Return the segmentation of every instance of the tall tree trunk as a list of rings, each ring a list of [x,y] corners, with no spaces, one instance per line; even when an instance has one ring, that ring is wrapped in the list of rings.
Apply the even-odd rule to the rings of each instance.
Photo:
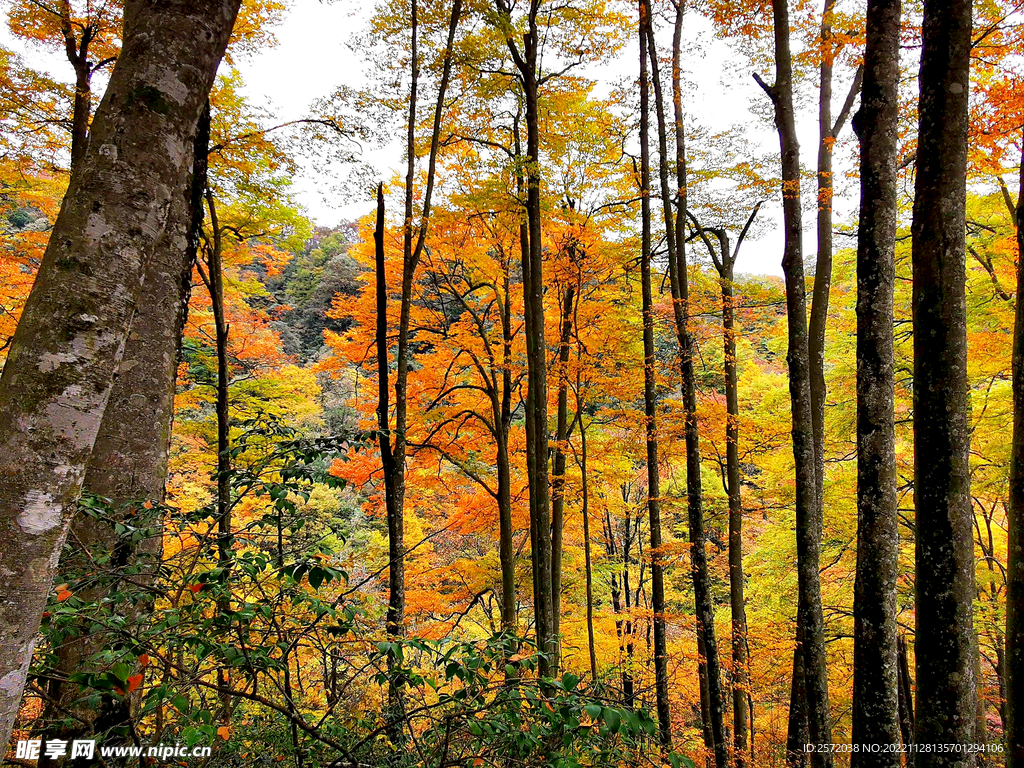
[[[226,321],[223,279],[223,238],[213,192],[208,185],[205,194],[210,218],[211,242],[208,252],[206,284],[210,294],[215,326],[215,340],[217,364],[216,410],[217,432],[217,494],[216,498],[218,566],[223,571],[222,582],[225,592],[217,599],[217,610],[221,617],[231,612],[230,582],[229,577],[232,561],[233,526],[232,519],[230,434],[229,369],[228,338],[230,328]],[[230,685],[230,674],[223,666],[217,672],[218,684],[222,690],[220,697],[221,702],[220,717],[225,725],[229,724],[231,708],[231,697],[223,691]]]
[[[410,0],[411,41],[410,54],[410,88],[408,106],[406,145],[407,167],[404,194],[403,261],[395,376],[395,429],[386,431],[389,442],[393,437],[390,466],[384,472],[390,565],[389,570],[389,602],[386,622],[388,634],[397,638],[405,635],[405,577],[404,504],[406,485],[407,421],[408,411],[407,388],[410,355],[410,324],[413,286],[416,270],[425,245],[440,138],[440,127],[445,97],[450,77],[454,40],[461,12],[461,0],[453,2],[437,98],[434,111],[427,175],[420,223],[414,223],[414,186],[416,159],[415,143],[419,78],[419,35],[418,0]],[[383,412],[384,430],[388,423],[389,415]]]
[[[747,629],[745,612],[742,532],[743,522],[738,445],[739,431],[738,395],[734,318],[733,275],[731,267],[722,278],[723,327],[727,418],[726,451],[729,516],[729,539],[728,552],[730,579],[730,598],[732,637],[734,766],[744,768],[747,756],[749,711],[748,707],[749,685],[749,673],[746,652],[746,635]],[[723,240],[723,254],[728,253],[728,242]]]
[[[418,1],[410,0],[411,39],[410,56],[410,89],[408,105],[406,148],[407,167],[404,194],[403,260],[395,383],[395,430],[387,433],[394,436],[390,472],[385,470],[385,484],[390,486],[391,505],[386,507],[390,563],[389,570],[389,597],[386,625],[389,636],[396,637],[405,635],[405,567],[404,522],[405,470],[407,406],[408,344],[412,289],[415,273],[413,254],[414,181],[416,156],[415,140],[419,69],[418,46]],[[398,689],[392,684],[390,691],[397,695]],[[389,417],[385,411],[383,417],[386,421]]]
[[[555,626],[552,587],[552,536],[548,457],[547,351],[545,340],[545,326],[539,143],[539,95],[540,77],[538,59],[540,41],[537,18],[541,0],[530,0],[522,51],[512,36],[511,8],[507,0],[494,0],[497,10],[506,23],[506,43],[518,72],[524,95],[527,144],[525,158],[526,222],[521,231],[524,307],[527,354],[526,440],[529,492],[535,621],[538,647],[541,652],[539,670],[542,677],[552,675],[559,667],[559,640]]]
[[[975,682],[972,607],[975,590],[971,502],[968,457],[969,445],[965,277],[965,222],[967,123],[972,14],[971,0],[929,0],[924,9],[920,78],[919,124],[912,234],[914,347],[914,417],[916,537],[916,624],[917,707],[915,743],[922,744],[972,743],[974,734]],[[970,761],[962,753],[936,752],[918,752],[917,767],[964,765]]]
[[[755,78],[772,100],[780,142],[785,239],[783,265],[786,287],[788,334],[787,358],[792,409],[792,438],[796,476],[796,526],[799,594],[798,607],[798,648],[802,657],[810,739],[815,744],[827,744],[832,742],[819,568],[822,525],[822,501],[819,495],[815,457],[810,385],[810,365],[804,275],[800,194],[800,163],[793,102],[793,80],[788,0],[773,0],[776,77],[774,85],[768,86],[755,73]],[[831,768],[832,758],[829,752],[813,752],[811,761],[815,768]]]
[[[6,577],[0,583],[0,743],[7,743],[18,709],[40,619],[120,359],[147,268],[166,225],[173,193],[184,186],[195,128],[237,14],[239,0],[203,3],[132,1],[125,9],[125,43],[92,126],[90,148],[74,173],[33,288],[14,337],[0,383],[0,531],[0,559]]]
[[[1019,190],[1015,211],[1016,236],[1018,249],[1017,272],[1017,288],[1012,365],[1012,384],[1014,408],[1014,421],[1011,450],[1008,517],[1007,587],[1005,675],[1006,685],[1005,719],[1008,768],[1024,768],[1024,714],[1018,711],[1017,704],[1024,696],[1024,303],[1021,299],[1024,294],[1024,137],[1022,137],[1022,151]]]
[[[704,671],[703,685],[706,689],[705,744],[714,755],[717,768],[725,768],[728,758],[724,721],[724,703],[714,621],[714,607],[711,599],[704,540],[703,504],[692,340],[689,329],[689,291],[684,232],[687,212],[685,135],[682,98],[681,49],[682,29],[685,7],[683,2],[677,3],[673,35],[672,64],[672,96],[673,100],[676,162],[676,206],[674,222],[669,200],[667,126],[664,116],[663,101],[648,0],[643,0],[648,10],[647,18],[659,127],[659,147],[662,158],[660,173],[669,252],[669,273],[677,340],[680,351],[680,372],[684,400],[687,498],[691,567],[694,595],[699,654]]]
[[[741,246],[763,202],[754,206],[737,240],[735,249],[731,249],[728,234],[724,228],[704,229],[692,213],[687,213],[704,244],[719,275],[722,301],[724,370],[727,412],[726,435],[727,439],[725,485],[729,508],[729,529],[730,603],[732,623],[733,698],[733,762],[739,767],[746,763],[748,723],[750,719],[750,697],[744,590],[742,535],[743,519],[738,446],[739,430],[738,382],[737,378],[734,306],[734,266]],[[718,251],[708,236],[708,232],[714,233],[718,241]]]
[[[913,742],[914,724],[914,707],[907,646],[905,639],[901,634],[898,638],[898,681],[899,711],[901,738],[904,745],[909,745]],[[909,766],[911,757],[907,753],[907,763]]]
[[[896,606],[899,539],[897,511],[897,484],[894,427],[894,370],[893,303],[897,219],[898,97],[901,0],[868,0],[863,100],[853,124],[861,143],[861,196],[857,259],[857,375],[858,521],[855,593],[853,744],[882,744],[883,752],[855,752],[850,760],[853,767],[899,768],[900,752],[884,750],[900,743]]]
[[[817,494],[823,501],[825,465],[825,416],[826,386],[824,367],[824,350],[833,261],[832,210],[833,184],[833,152],[834,144],[850,112],[861,83],[862,69],[858,69],[841,111],[834,124],[832,119],[833,71],[833,44],[832,22],[835,0],[824,0],[819,33],[820,56],[819,73],[819,134],[817,160],[817,214],[816,219],[817,253],[808,331],[808,343],[810,366],[810,389],[815,458]]]
[[[92,101],[91,94],[91,78],[95,67],[89,59],[89,48],[94,36],[94,26],[86,26],[82,31],[80,41],[76,36],[74,27],[72,23],[70,2],[62,2],[59,9],[61,32],[63,37],[66,56],[75,71],[75,91],[72,109],[71,132],[71,167],[72,173],[84,157],[87,150]]]
[[[653,615],[655,683],[656,704],[659,723],[659,740],[663,750],[669,751],[672,740],[668,682],[663,552],[660,506],[660,487],[657,426],[656,361],[654,337],[654,317],[651,272],[651,220],[650,189],[648,59],[649,51],[647,37],[650,21],[650,10],[645,0],[639,1],[640,80],[640,137],[641,157],[640,182],[642,227],[641,258],[644,364],[644,399],[646,426],[647,498],[650,528],[651,582],[651,603]]]
[[[225,316],[222,255],[223,249],[221,231],[214,198],[211,190],[207,187],[206,198],[210,215],[212,242],[208,252],[208,274],[207,279],[215,325],[215,339],[218,370],[216,393],[217,442],[217,496],[216,500],[218,532],[217,540],[219,567],[228,568],[231,560],[232,514],[230,472],[230,419],[228,341],[229,328]],[[221,610],[230,610],[230,605],[221,605]]]
[[[802,629],[798,622],[796,633],[796,642],[793,655],[793,670],[790,691],[790,700],[787,723],[787,735],[786,752],[787,762],[790,768],[804,768],[808,765],[809,757],[804,747],[810,738],[806,696],[804,657],[802,651]]]
[[[504,632],[514,635],[517,623],[516,610],[515,560],[513,536],[511,481],[511,467],[508,440],[512,417],[511,399],[513,386],[511,368],[513,332],[512,327],[509,267],[507,260],[503,260],[502,269],[503,290],[502,313],[502,391],[497,423],[498,428],[497,453],[499,523],[499,557],[502,580],[502,628]]]
[[[570,284],[562,295],[562,311],[558,353],[558,377],[556,431],[556,438],[553,454],[553,468],[551,484],[552,576],[552,613],[553,631],[557,637],[560,631],[560,619],[565,491],[566,453],[565,447],[569,432],[568,409],[568,383],[567,367],[571,350],[570,343],[572,334],[576,294],[576,287]]]
[[[832,28],[831,19],[836,0],[824,0],[818,42],[820,49],[818,106],[819,128],[816,181],[817,185],[817,209],[816,222],[817,252],[810,310],[808,336],[812,430],[814,450],[816,491],[823,504],[825,463],[824,459],[826,386],[824,368],[824,346],[831,281],[832,263],[832,154],[834,139],[831,122],[833,67],[831,48]]]
[[[407,388],[410,354],[410,324],[413,286],[417,267],[425,245],[440,138],[440,127],[445,97],[450,77],[453,45],[461,10],[461,0],[453,1],[434,115],[421,220],[417,226],[414,222],[414,186],[416,159],[415,143],[419,78],[419,37],[418,0],[410,0],[411,45],[410,50],[410,88],[408,106],[406,149],[407,166],[404,195],[403,254],[395,376],[395,428],[391,431],[388,398],[387,291],[384,264],[382,187],[378,186],[378,204],[375,237],[377,324],[376,334],[379,372],[378,412],[384,481],[389,549],[389,594],[385,629],[392,639],[405,636],[405,584],[404,505],[406,485],[407,421],[408,411]],[[401,682],[392,678],[389,687],[389,707],[393,713],[405,710]],[[388,730],[394,744],[401,740],[403,732],[400,726]],[[395,658],[389,654],[389,669],[393,670]]]
[[[729,534],[728,549],[732,638],[733,688],[733,761],[736,768],[744,768],[747,760],[750,686],[744,591],[743,550],[743,516],[739,459],[739,414],[736,337],[734,310],[734,267],[739,248],[760,207],[759,202],[755,207],[738,239],[735,252],[731,252],[727,233],[722,229],[716,230],[721,254],[720,270],[723,320],[723,338],[727,420],[726,427],[726,473],[729,514],[728,523]]]
[[[396,473],[389,418],[390,404],[390,371],[387,314],[388,297],[384,243],[385,209],[382,184],[378,184],[376,216],[374,235],[375,251],[375,299],[376,317],[375,338],[378,368],[378,401],[377,414],[379,434],[378,439],[385,485],[385,504],[389,526],[389,569],[400,568],[404,555],[392,535],[391,522],[398,519],[394,480]],[[387,659],[390,678],[388,690],[389,700],[389,711],[393,717],[402,711],[401,683],[394,678],[395,654],[389,653]],[[402,630],[402,624],[391,624],[396,598],[404,587],[404,579],[389,576],[389,602],[387,631],[390,636],[397,636]],[[399,743],[403,732],[400,725],[389,729],[389,737],[394,745]]]
[[[589,511],[589,486],[587,432],[585,420],[583,395],[581,390],[582,383],[578,372],[576,389],[577,405],[577,418],[579,422],[581,447],[579,464],[581,475],[582,506],[581,513],[583,520],[586,591],[586,615],[588,642],[588,651],[592,683],[596,684],[598,677],[594,623],[593,579]]]
[[[198,124],[194,145],[191,182],[172,196],[168,221],[147,269],[139,304],[86,471],[84,490],[111,500],[114,514],[124,513],[132,502],[152,501],[158,510],[164,499],[171,434],[176,373],[198,242],[193,235],[196,205],[202,218],[202,189],[205,185],[205,156],[209,138],[208,112]],[[92,632],[66,641],[55,649],[57,663],[47,689],[49,699],[40,718],[44,726],[69,710],[84,724],[102,721],[123,725],[129,713],[121,700],[104,699],[98,708],[85,701],[78,686],[67,681],[72,673],[89,669],[89,660],[112,639],[102,632]],[[114,566],[142,566],[133,579],[147,583],[154,574],[162,553],[162,520],[158,518],[149,523],[154,532],[134,549],[124,542],[118,542],[112,527],[101,526],[91,518],[76,517],[71,524],[74,542],[70,565],[63,557],[59,568],[62,572],[88,556],[80,548],[98,546],[115,553]],[[92,585],[78,595],[88,602],[97,602],[111,591],[108,583]],[[84,726],[43,732],[46,737],[70,740],[86,733]],[[152,609],[151,600],[145,600],[130,609],[137,616]],[[39,764],[43,768],[57,763],[43,754]],[[124,429],[125,424],[150,424],[148,429]]]
[[[543,261],[542,249],[539,138],[538,50],[540,42],[537,21],[538,0],[532,0],[528,31],[525,37],[523,78],[526,101],[527,145],[527,220],[529,236],[529,263],[524,265],[530,272],[529,286],[524,296],[524,306],[531,319],[531,329],[527,333],[528,342],[528,377],[527,418],[533,421],[533,446],[527,450],[528,461],[532,452],[535,483],[530,489],[531,500],[536,496],[534,511],[537,521],[539,550],[536,555],[540,565],[538,593],[544,625],[542,636],[538,620],[539,645],[544,652],[540,666],[541,674],[554,674],[559,666],[559,638],[557,634],[552,590],[553,556],[551,541],[550,492],[548,476],[548,458],[547,393]]]

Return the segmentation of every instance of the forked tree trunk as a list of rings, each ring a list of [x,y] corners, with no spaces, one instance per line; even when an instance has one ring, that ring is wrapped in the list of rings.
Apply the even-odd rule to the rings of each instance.
[[[822,501],[818,491],[810,382],[810,365],[803,256],[800,192],[800,163],[793,102],[793,79],[788,0],[773,0],[776,79],[771,87],[754,75],[773,103],[780,142],[785,241],[782,267],[785,275],[788,334],[787,358],[792,415],[792,438],[796,477],[796,529],[798,572],[798,652],[802,656],[805,696],[810,742],[827,745],[832,742],[819,568],[822,525]],[[811,761],[815,768],[831,768],[831,752],[812,752]],[[801,690],[794,681],[793,699],[799,697]],[[794,664],[794,680],[798,679]]]
[[[140,300],[86,472],[84,491],[110,499],[116,518],[133,502],[152,501],[158,510],[164,499],[171,435],[176,373],[191,287],[191,277],[196,255],[196,207],[202,217],[202,189],[205,185],[205,156],[209,138],[209,114],[204,111],[195,136],[190,182],[172,196],[167,225],[147,269]],[[67,682],[71,674],[89,669],[89,660],[112,639],[102,632],[92,632],[70,639],[56,648],[57,664],[47,690],[49,698],[41,718],[44,727],[70,710],[84,725],[43,732],[46,737],[68,740],[85,733],[84,723],[94,723],[93,732],[98,729],[97,719],[106,713],[121,725],[128,714],[125,708],[106,698],[98,708],[83,699],[78,685]],[[148,583],[155,574],[162,552],[162,520],[158,518],[147,524],[154,532],[135,548],[117,540],[112,528],[87,517],[77,517],[72,523],[74,545],[70,550],[74,561],[88,556],[80,548],[98,546],[115,553],[114,567],[130,565],[142,568],[132,579]],[[101,600],[111,590],[108,584],[95,585],[78,595],[89,602]],[[151,598],[131,608],[136,616],[151,609]],[[44,755],[39,759],[41,768],[57,763]],[[61,572],[78,564],[61,561]],[[126,429],[125,424],[148,425],[144,428]]]
[[[195,128],[237,14],[239,0],[198,4],[175,1],[134,0],[126,5],[124,46],[92,125],[90,147],[72,179],[14,338],[0,384],[0,569],[0,743],[7,743],[16,716],[41,615],[109,396],[147,268],[167,223],[172,195],[184,186]]]
[[[399,637],[405,635],[405,577],[404,504],[406,488],[407,421],[408,413],[407,383],[410,360],[410,326],[413,286],[416,272],[425,244],[436,172],[436,162],[440,141],[440,126],[445,98],[450,78],[454,40],[461,13],[461,0],[454,0],[449,21],[447,41],[443,55],[442,72],[434,111],[426,181],[419,224],[414,221],[414,184],[416,165],[416,130],[419,78],[419,37],[418,0],[411,0],[410,9],[411,32],[410,67],[411,72],[407,122],[406,147],[407,166],[404,194],[403,254],[395,378],[394,431],[388,429],[389,415],[385,410],[382,416],[382,436],[394,441],[390,449],[391,459],[384,468],[385,494],[389,547],[389,599],[386,624],[389,635]],[[386,317],[386,287],[383,305],[378,292],[378,312]]]
[[[816,222],[817,250],[808,333],[812,426],[814,439],[817,493],[823,500],[825,467],[825,418],[826,388],[824,365],[824,351],[833,262],[833,154],[834,144],[845,123],[861,85],[862,67],[858,69],[840,113],[834,123],[832,117],[833,73],[834,68],[832,47],[834,38],[832,27],[835,0],[824,0],[818,37],[821,59],[819,66],[819,128],[817,162],[817,211]]]
[[[862,103],[853,123],[861,144],[861,196],[857,259],[857,391],[858,505],[857,557],[854,603],[854,660],[853,743],[885,745],[880,752],[856,752],[851,757],[852,768],[899,768],[901,754],[893,749],[901,742],[898,687],[897,590],[899,537],[897,511],[897,483],[894,426],[894,368],[893,303],[898,205],[897,192],[899,52],[901,24],[901,0],[869,0]]]
[[[739,768],[746,764],[748,744],[748,725],[751,715],[744,590],[742,535],[743,518],[738,445],[739,435],[739,414],[734,302],[734,266],[741,246],[762,204],[758,202],[752,210],[737,240],[735,249],[731,249],[728,234],[724,228],[704,229],[693,213],[687,212],[697,234],[704,243],[719,277],[722,300],[724,372],[727,414],[726,433],[726,470],[724,480],[729,509],[729,537],[728,552],[730,575],[730,603],[732,623],[733,700],[733,763]],[[713,233],[718,241],[717,249],[708,236],[708,232]],[[750,745],[752,761],[752,727]]]
[[[727,419],[726,428],[726,486],[729,510],[729,533],[728,552],[730,579],[730,598],[732,633],[733,690],[733,762],[736,768],[745,768],[748,748],[752,762],[752,737],[748,740],[751,716],[749,703],[751,699],[744,589],[743,550],[743,516],[739,459],[739,416],[737,359],[734,298],[734,268],[740,247],[761,206],[760,202],[755,206],[737,240],[735,250],[731,250],[727,232],[723,229],[714,230],[719,242],[720,262],[715,264],[721,280],[724,368]]]
[[[916,537],[916,626],[917,705],[915,742],[920,745],[973,743],[975,727],[975,675],[972,609],[975,590],[970,484],[965,276],[965,227],[968,97],[972,15],[971,0],[947,0],[927,2],[924,9],[920,78],[919,124],[912,234],[914,348],[914,417]],[[970,758],[959,752],[921,752],[916,755],[917,768],[966,765]]]

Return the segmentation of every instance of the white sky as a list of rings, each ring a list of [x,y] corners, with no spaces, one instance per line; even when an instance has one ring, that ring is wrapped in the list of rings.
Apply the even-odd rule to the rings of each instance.
[[[365,82],[360,57],[345,44],[352,33],[364,28],[370,5],[356,0],[337,0],[329,4],[317,0],[293,0],[291,9],[275,32],[279,45],[237,63],[246,84],[245,90],[252,103],[269,108],[280,121],[305,117],[313,100],[327,95],[343,84],[358,86]],[[741,54],[731,52],[727,45],[710,37],[708,24],[694,14],[687,20],[689,36],[698,43],[697,52],[685,62],[686,75],[694,82],[694,91],[686,95],[688,114],[700,115],[700,121],[713,130],[724,130],[733,125],[744,125],[746,138],[758,149],[777,152],[777,138],[773,127],[750,112],[749,105],[767,99],[748,74],[742,75],[726,64],[740,60]],[[294,181],[297,198],[317,224],[332,225],[361,216],[370,210],[366,200],[341,200],[331,189],[333,181],[309,166]],[[776,196],[761,208],[763,230],[758,238],[746,240],[738,261],[737,272],[781,275],[781,207]],[[27,47],[22,40],[13,38],[5,24],[0,27],[0,43],[23,54],[32,66],[68,81],[71,69],[60,52]],[[813,167],[817,143],[816,108],[803,108],[799,125],[804,167]],[[399,144],[364,155],[385,179],[402,166],[402,149]],[[600,80],[631,76],[637,67],[635,45],[628,45],[620,58],[593,74]],[[855,187],[852,195],[836,194],[836,221],[855,210]],[[814,257],[813,214],[805,215],[805,254]],[[837,153],[836,181],[843,175],[841,153]],[[836,83],[836,101],[845,94],[843,83]],[[766,72],[761,74],[770,82],[774,73]],[[666,50],[667,40],[659,40],[662,50]]]

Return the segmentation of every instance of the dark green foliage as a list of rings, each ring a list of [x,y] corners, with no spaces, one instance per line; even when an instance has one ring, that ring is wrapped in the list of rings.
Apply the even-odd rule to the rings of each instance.
[[[360,268],[346,252],[353,237],[350,226],[342,225],[334,229],[318,228],[314,235],[278,276],[266,278],[265,284],[280,302],[291,307],[276,325],[287,353],[298,356],[303,363],[317,358],[324,345],[323,332],[327,330],[340,333],[346,330],[352,322],[347,318],[333,318],[328,316],[335,295],[355,295],[359,289],[357,279]]]

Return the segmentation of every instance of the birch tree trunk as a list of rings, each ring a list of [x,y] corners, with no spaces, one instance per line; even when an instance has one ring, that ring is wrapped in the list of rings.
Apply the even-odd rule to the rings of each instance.
[[[239,0],[222,0],[198,4],[174,0],[134,0],[125,6],[124,46],[94,120],[89,146],[72,179],[15,336],[0,382],[0,616],[0,742],[6,743],[13,727],[44,606],[107,402],[148,266],[167,222],[173,192],[184,187],[194,131],[238,12]]]

